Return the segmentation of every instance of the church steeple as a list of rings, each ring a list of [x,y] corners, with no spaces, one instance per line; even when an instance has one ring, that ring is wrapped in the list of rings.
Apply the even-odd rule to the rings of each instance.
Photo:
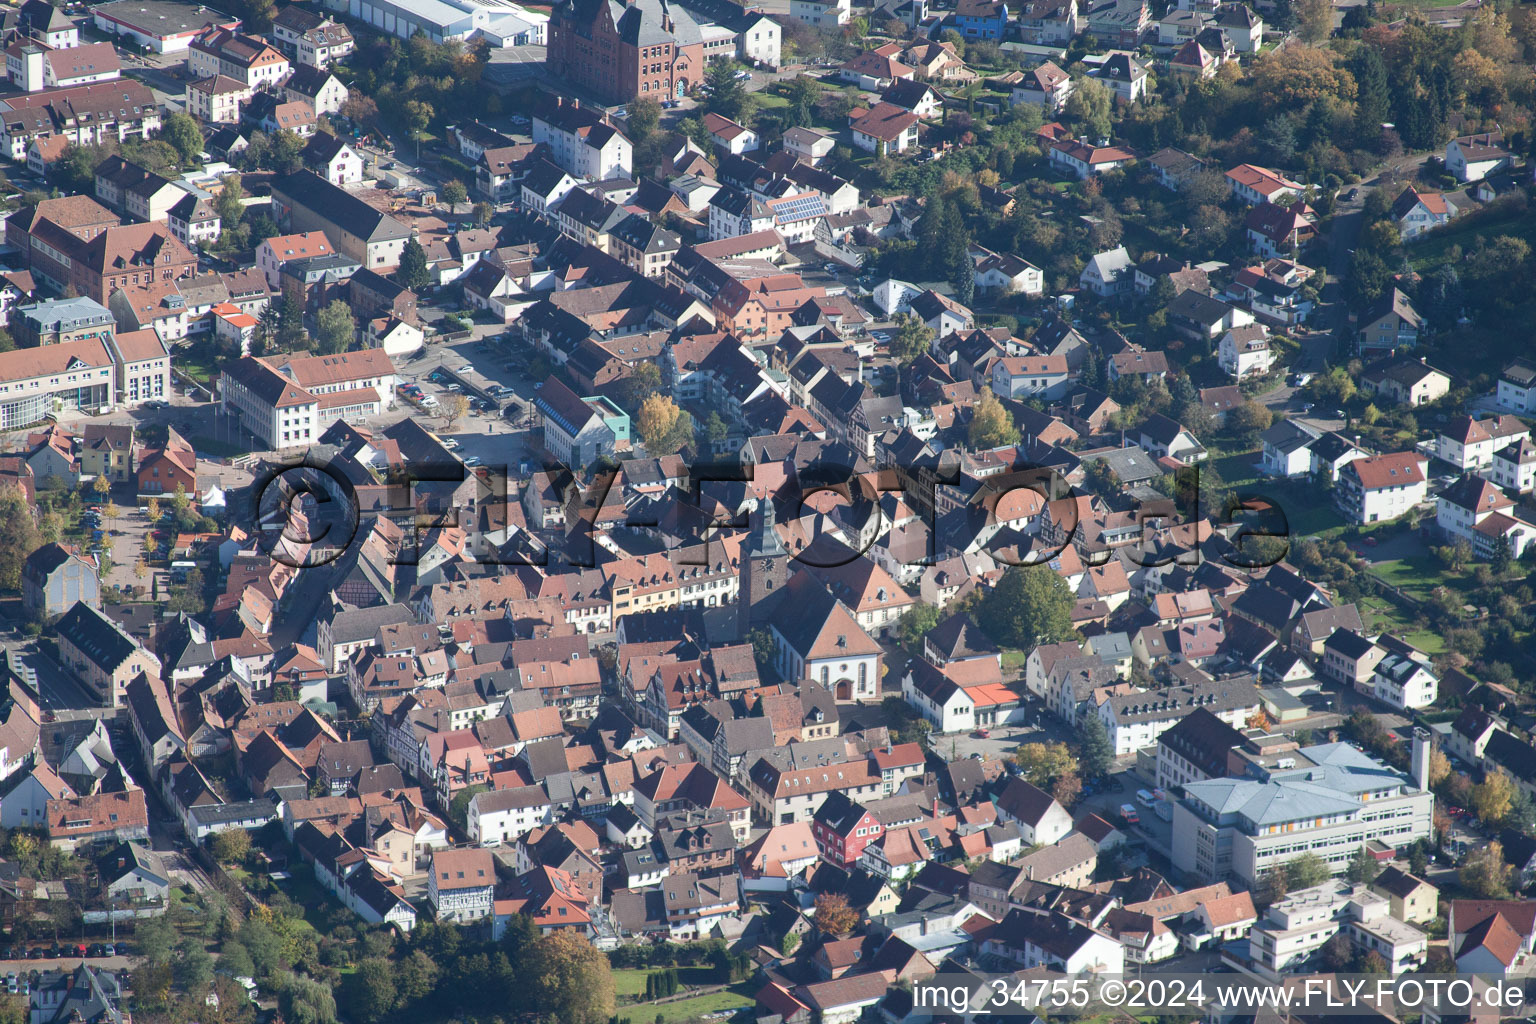
[[[746,552],[748,557],[788,557],[788,552],[776,530],[775,503],[771,496],[757,501],[758,514]]]
[[[752,628],[764,622],[786,581],[789,554],[776,530],[775,506],[771,496],[759,501],[752,533],[742,552],[740,567],[741,575],[738,598],[738,626],[740,636],[745,637]]]

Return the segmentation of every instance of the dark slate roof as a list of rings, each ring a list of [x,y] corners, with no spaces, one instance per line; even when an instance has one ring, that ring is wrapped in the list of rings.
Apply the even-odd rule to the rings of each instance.
[[[355,237],[368,242],[410,237],[410,228],[343,189],[307,170],[276,178],[272,183],[273,193],[281,193],[295,203],[302,205]]]
[[[137,645],[118,625],[98,610],[82,602],[77,602],[60,619],[55,627],[57,636],[68,641],[99,667],[110,673],[132,655]]]

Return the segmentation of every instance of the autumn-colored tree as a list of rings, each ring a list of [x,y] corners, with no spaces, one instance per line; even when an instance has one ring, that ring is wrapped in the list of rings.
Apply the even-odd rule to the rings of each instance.
[[[1301,109],[1314,102],[1333,99],[1354,100],[1357,88],[1353,76],[1343,67],[1337,54],[1327,50],[1304,46],[1292,46],[1266,54],[1254,63],[1252,73],[1253,93],[1274,109],[1287,111]]]
[[[968,431],[968,440],[973,447],[985,449],[1015,444],[1019,439],[1019,434],[1011,415],[992,391],[988,388],[983,390],[972,410],[972,416]]]
[[[19,589],[23,565],[28,556],[41,545],[41,537],[30,505],[19,488],[12,486],[0,486],[0,589]]]
[[[581,937],[569,931],[561,930],[540,938],[532,944],[519,967],[518,977],[524,979],[536,1012],[566,1024],[605,1024],[613,1016],[615,1006],[614,985],[607,956]]]
[[[1255,729],[1266,732],[1274,727],[1274,720],[1263,710],[1261,709],[1256,711],[1248,717],[1245,724],[1248,729]]]
[[[859,924],[860,917],[859,912],[849,905],[846,897],[839,893],[823,893],[816,897],[814,919],[818,927],[824,932],[836,935],[846,934]]]
[[[692,439],[692,421],[690,416],[679,408],[671,398],[659,393],[653,393],[643,401],[635,425],[648,453],[654,456],[674,454]]]
[[[242,862],[251,849],[251,840],[248,832],[241,828],[232,827],[216,832],[211,841],[211,850],[215,858],[222,864],[234,864]]]
[[[1501,770],[1486,772],[1482,782],[1473,787],[1471,799],[1472,807],[1479,818],[1488,825],[1499,825],[1508,816],[1514,802],[1515,788],[1509,776]]]
[[[1463,863],[1458,874],[1460,883],[1476,896],[1483,899],[1504,899],[1510,897],[1516,873],[1514,868],[1505,861],[1501,842],[1494,840],[1472,852]]]
[[[1018,766],[1025,780],[1043,789],[1047,789],[1063,776],[1077,774],[1078,763],[1065,743],[1047,743],[1034,742],[1021,745],[1011,757]]]
[[[447,423],[451,426],[456,424],[468,414],[470,407],[468,398],[461,394],[451,394],[446,397],[442,405],[443,415]]]
[[[153,497],[148,500],[146,507],[146,515],[151,523],[157,523],[161,517],[162,513],[162,509],[158,499]]]
[[[1439,750],[1431,750],[1429,770],[1429,783],[1432,788],[1437,787],[1450,775],[1452,769],[1447,756]]]

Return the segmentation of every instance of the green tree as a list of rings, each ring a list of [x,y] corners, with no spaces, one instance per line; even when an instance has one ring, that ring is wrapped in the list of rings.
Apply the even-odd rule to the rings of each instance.
[[[1103,84],[1094,79],[1078,79],[1064,109],[1064,114],[1075,121],[1083,132],[1095,141],[1109,138],[1111,131],[1111,115],[1114,97]]]
[[[431,282],[427,256],[423,247],[415,238],[410,238],[403,248],[400,262],[395,274],[395,280],[405,287],[418,292],[425,288]]]
[[[382,958],[370,957],[359,962],[355,973],[348,978],[343,990],[349,1010],[367,1024],[374,1024],[388,1016],[396,1007],[398,1000],[394,969],[388,961]]]
[[[1091,780],[1104,778],[1112,772],[1114,767],[1114,752],[1101,719],[1094,715],[1087,715],[1078,730],[1079,760],[1085,776]]]
[[[723,442],[729,435],[729,426],[717,411],[712,410],[704,423],[704,431],[707,438],[712,442]]]
[[[940,622],[941,610],[934,605],[919,601],[912,606],[899,620],[898,631],[903,647],[914,656],[920,656],[922,652],[924,635]]]
[[[467,812],[469,804],[478,793],[489,791],[489,787],[484,785],[476,784],[467,787],[454,796],[449,808],[450,818],[461,830],[467,828]]]
[[[1288,891],[1293,891],[1319,885],[1328,879],[1332,873],[1327,862],[1320,856],[1314,853],[1309,852],[1300,854],[1284,864]]]
[[[629,135],[635,143],[642,143],[655,131],[659,124],[661,113],[659,101],[649,97],[641,97],[633,100],[628,104],[625,124]]]
[[[321,354],[335,354],[347,351],[356,340],[356,323],[348,303],[336,298],[321,309],[316,316],[318,349]]]
[[[1074,597],[1064,580],[1047,565],[1009,567],[996,586],[980,601],[976,622],[988,636],[1001,645],[1029,649],[1041,644],[1059,642],[1077,635],[1071,619]]]
[[[720,59],[710,64],[704,76],[709,87],[709,94],[707,104],[709,111],[746,125],[751,116],[755,101],[754,97],[747,91],[744,81],[737,79],[736,74],[743,67],[732,59]]]
[[[1502,538],[1497,538],[1493,543],[1489,564],[1496,578],[1502,579],[1508,576],[1514,564],[1513,554],[1510,544]]]
[[[13,351],[16,347],[14,340],[8,331],[0,327],[0,352],[6,352]]]
[[[171,145],[176,151],[183,166],[200,165],[205,142],[202,132],[196,120],[186,113],[176,112],[165,115],[158,137]]]
[[[177,935],[169,920],[162,916],[138,921],[135,926],[134,937],[139,954],[152,963],[168,963],[173,956]]]
[[[1011,415],[989,387],[984,389],[973,407],[971,420],[968,430],[968,438],[972,447],[985,449],[1015,444],[1019,441],[1019,434]]]
[[[928,351],[934,336],[934,330],[917,317],[910,314],[900,313],[895,318],[896,330],[890,344],[890,354],[904,366],[911,363]]]
[[[456,216],[458,204],[468,201],[468,191],[463,182],[455,179],[447,182],[441,188],[441,198],[450,203],[451,210]]]
[[[182,988],[190,992],[199,992],[212,983],[214,976],[214,963],[212,955],[202,946],[200,939],[195,942],[189,942],[179,951],[174,970],[177,984]]]
[[[1374,880],[1380,869],[1378,862],[1370,855],[1363,845],[1353,856],[1346,871],[1346,878],[1351,882],[1362,884],[1367,884]]]
[[[472,208],[472,215],[477,226],[484,228],[489,226],[493,219],[495,212],[494,207],[488,202],[476,202]]]
[[[215,210],[220,218],[222,230],[232,230],[238,227],[244,219],[245,207],[243,202],[245,195],[240,174],[231,173],[221,179],[221,190],[215,201]]]

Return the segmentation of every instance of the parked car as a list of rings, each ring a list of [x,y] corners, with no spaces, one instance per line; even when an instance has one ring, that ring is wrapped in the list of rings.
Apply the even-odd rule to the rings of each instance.
[[[471,468],[477,467],[481,465],[483,460],[480,457],[473,455],[466,457],[463,461],[464,465]]]
[[[1139,825],[1139,815],[1134,805],[1127,803],[1120,806],[1120,816],[1129,825]]]

